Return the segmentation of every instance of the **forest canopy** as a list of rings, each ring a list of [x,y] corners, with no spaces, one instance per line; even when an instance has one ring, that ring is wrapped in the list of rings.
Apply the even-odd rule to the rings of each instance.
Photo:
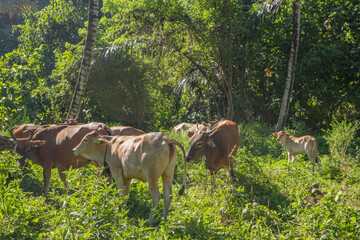
[[[134,1],[114,0],[103,0],[101,10],[93,61],[86,94],[80,116],[83,121],[99,121],[131,125],[144,129],[169,128],[182,121],[197,122],[215,120],[225,117],[240,123],[263,122],[273,126],[276,122],[284,90],[290,49],[292,12],[291,1],[284,1],[274,13],[261,12],[264,3],[260,1],[175,0],[170,1],[138,0]],[[20,15],[10,16],[4,12],[0,12],[1,22],[0,52],[1,56],[0,67],[0,124],[2,132],[15,124],[29,122],[41,124],[60,121],[65,117],[70,103],[79,69],[86,34],[88,1],[72,0],[51,0],[38,2],[36,6]],[[287,122],[289,126],[303,125],[316,131],[328,127],[334,116],[358,119],[360,76],[360,11],[358,1],[350,0],[303,1],[301,7],[300,39],[295,78]]]

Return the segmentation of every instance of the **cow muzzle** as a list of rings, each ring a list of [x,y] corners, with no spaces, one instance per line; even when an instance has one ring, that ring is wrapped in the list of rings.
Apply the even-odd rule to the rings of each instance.
[[[17,160],[18,165],[20,169],[30,168],[30,166],[29,162],[28,162],[26,157],[24,156],[20,156],[20,159]]]
[[[74,148],[72,151],[72,153],[76,156],[77,156],[79,151],[77,150],[79,149]]]
[[[188,155],[186,157],[186,162],[189,162],[187,163],[191,162],[195,160],[195,158]]]

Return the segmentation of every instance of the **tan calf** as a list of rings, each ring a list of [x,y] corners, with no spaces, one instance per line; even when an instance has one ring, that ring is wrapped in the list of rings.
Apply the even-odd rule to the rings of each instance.
[[[281,131],[273,133],[274,136],[277,136],[277,141],[281,143],[288,154],[288,159],[289,163],[290,161],[294,162],[295,160],[295,156],[299,154],[307,154],[311,162],[312,166],[312,170],[314,174],[314,171],[315,163],[317,163],[319,169],[320,175],[321,173],[321,167],[320,160],[318,156],[318,140],[314,137],[309,135],[303,136],[298,138],[291,135],[282,130]]]
[[[163,217],[166,222],[172,194],[172,184],[177,155],[175,145],[180,148],[185,159],[185,152],[183,146],[177,141],[172,139],[161,132],[151,133],[135,136],[116,136],[111,138],[101,136],[95,132],[91,132],[85,136],[79,145],[73,149],[74,155],[84,157],[98,162],[100,166],[108,165],[111,173],[116,182],[117,188],[121,189],[121,193],[125,196],[129,194],[129,186],[132,179],[137,179],[144,182],[147,182],[152,199],[152,207],[149,219],[149,224],[153,224],[156,209],[160,199],[160,194],[158,184],[160,177],[162,177],[164,197],[164,213]],[[186,176],[185,172],[184,179],[183,188],[185,188]],[[184,169],[186,168],[184,158]]]

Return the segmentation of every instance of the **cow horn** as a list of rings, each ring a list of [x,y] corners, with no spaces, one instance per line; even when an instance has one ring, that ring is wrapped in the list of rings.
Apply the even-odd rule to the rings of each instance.
[[[206,132],[205,134],[209,135],[214,131],[217,129],[215,128],[211,130]]]
[[[32,140],[33,136],[34,136],[34,132],[32,130],[28,129],[29,130],[24,131],[24,133],[29,132],[30,132],[30,137],[29,135],[28,140]]]
[[[13,131],[16,127],[17,128],[16,126],[10,129],[10,134],[13,140],[16,141],[16,137],[14,136]]]

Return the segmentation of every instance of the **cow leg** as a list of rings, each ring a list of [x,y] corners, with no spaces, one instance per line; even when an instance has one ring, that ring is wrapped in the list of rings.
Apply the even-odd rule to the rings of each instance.
[[[131,179],[127,179],[125,180],[124,180],[122,189],[121,190],[121,194],[126,197],[126,198],[123,203],[124,207],[125,206],[127,205],[128,197],[127,197],[129,194],[129,189],[131,181]]]
[[[321,165],[320,160],[318,156],[317,157],[316,155],[315,160],[318,166],[320,175],[322,174],[321,169]]]
[[[67,189],[66,175],[65,174],[62,170],[58,169],[58,171],[60,178],[62,181],[64,185],[65,189]]]
[[[212,170],[209,171],[210,175],[210,179],[211,187],[215,186],[214,185],[215,180],[214,175]]]
[[[111,171],[110,169],[111,174],[115,180],[117,189],[120,190],[120,194],[124,196],[128,196],[129,192],[129,188],[131,181],[131,179],[124,179],[124,177],[120,170],[118,171]],[[128,198],[126,198],[122,204],[125,206],[127,203]]]
[[[50,166],[49,168],[44,167],[43,169],[44,185],[44,196],[46,197],[48,196],[48,192],[49,186],[51,175],[51,170]]]
[[[230,158],[229,160],[229,166],[228,171],[231,181],[234,182],[236,181],[233,168],[233,160],[232,162]]]
[[[160,198],[160,194],[158,186],[158,180],[160,179],[150,179],[150,181],[148,181],[149,190],[152,198],[152,203],[150,216],[148,221],[150,225],[153,225],[154,221],[155,214],[159,203]]]
[[[289,151],[288,153],[288,162],[289,164],[292,160],[292,155]]]
[[[313,155],[309,153],[307,154],[312,165],[312,171],[314,175],[315,160],[316,159],[312,156]]]
[[[215,173],[216,175],[215,171],[210,170],[210,180],[211,184],[210,191],[210,196],[212,196],[213,188],[216,188],[215,183],[216,185],[215,177]]]
[[[176,164],[176,150],[175,153],[171,161],[167,167],[162,175],[163,188],[164,200],[164,212],[163,217],[164,221],[167,221],[167,218],[171,201],[172,197],[172,182],[174,178],[174,172]]]
[[[172,186],[173,174],[170,176],[163,174],[162,177],[163,186],[164,200],[164,212],[163,217],[164,221],[167,221],[167,217],[169,210],[170,205],[172,197]]]

